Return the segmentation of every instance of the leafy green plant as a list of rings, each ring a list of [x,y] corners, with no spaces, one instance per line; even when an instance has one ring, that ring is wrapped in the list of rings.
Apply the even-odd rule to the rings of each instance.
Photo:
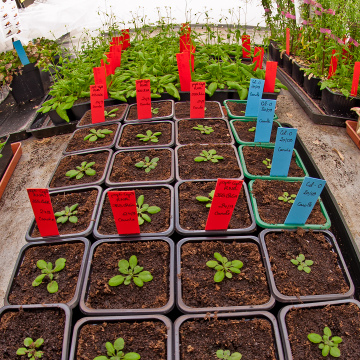
[[[157,157],[154,158],[150,160],[150,158],[149,157],[145,157],[144,161],[141,161],[135,164],[136,167],[140,168],[144,168],[146,173],[148,173],[158,165],[159,158]]]
[[[75,224],[76,223],[78,222],[78,218],[74,215],[78,214],[76,209],[78,206],[78,204],[75,204],[69,207],[67,206],[66,205],[65,210],[58,212],[57,212],[54,214],[57,219],[57,223],[61,223],[63,224],[67,222],[68,221]]]
[[[37,349],[41,347],[41,346],[44,342],[44,339],[42,338],[37,339],[35,342],[30,338],[26,338],[25,337],[24,342],[25,347],[21,348],[18,349],[16,353],[18,356],[25,355],[30,359],[28,360],[33,360],[41,358],[43,354],[43,351],[38,351]]]
[[[306,260],[304,255],[303,254],[299,254],[296,258],[297,259],[292,259],[290,260],[292,264],[296,265],[298,270],[301,271],[303,271],[310,274],[311,270],[310,266],[313,265],[314,262],[311,260]]]
[[[271,159],[266,158],[266,159],[261,162],[265,165],[267,165],[265,166],[269,169],[271,169],[272,165]]]
[[[151,222],[151,219],[149,215],[145,214],[146,211],[150,214],[155,214],[161,211],[161,208],[156,206],[149,206],[148,204],[144,204],[144,195],[140,195],[137,200],[137,207],[138,219],[139,225],[143,225],[144,221]]]
[[[160,109],[159,108],[155,108],[151,107],[151,110],[152,114],[157,115],[158,114]]]
[[[109,112],[105,110],[104,109],[104,114],[105,118],[114,118],[116,116],[116,112],[120,109],[117,108],[115,108],[109,111]]]
[[[89,134],[84,138],[84,141],[89,140],[90,142],[94,142],[95,141],[99,138],[105,138],[106,135],[114,132],[111,130],[106,129],[102,129],[94,130],[96,129],[91,129]]]
[[[132,352],[126,354],[122,351],[124,348],[125,343],[123,339],[124,338],[119,338],[115,340],[114,344],[110,343],[111,342],[106,342],[105,346],[107,351],[107,355],[111,358],[110,359],[106,356],[99,356],[93,359],[94,360],[136,360],[140,359],[140,355],[138,353]]]
[[[197,196],[196,199],[197,200],[201,202],[207,202],[206,207],[209,208],[211,207],[211,204],[214,196],[215,190],[213,190],[208,194],[209,196],[210,197],[201,196]]]
[[[208,151],[204,150],[201,152],[199,157],[194,158],[194,161],[197,162],[201,162],[205,161],[205,162],[210,160],[211,162],[216,163],[219,161],[217,160],[222,160],[223,158],[222,156],[216,155],[216,150],[212,149]]]
[[[323,331],[324,331],[324,335],[322,336],[318,334],[315,333],[311,333],[307,335],[308,339],[313,343],[319,344],[319,347],[322,351],[322,356],[326,357],[329,354],[334,357],[340,357],[340,351],[338,347],[338,343],[339,345],[342,341],[342,338],[337,336],[331,337],[332,333],[329,327],[325,327]]]
[[[0,152],[5,145],[7,143],[5,142],[7,141],[3,142],[0,142]],[[0,153],[0,159],[3,155]]]
[[[230,350],[217,350],[216,353],[217,358],[221,359],[230,360],[240,360],[242,359],[242,355],[238,352],[235,352],[231,354]]]
[[[43,281],[46,276],[48,276],[50,280],[50,281],[47,286],[47,289],[49,293],[54,293],[58,291],[58,285],[56,281],[54,279],[54,273],[60,272],[60,271],[64,269],[66,263],[66,259],[64,258],[60,258],[55,261],[55,265],[54,269],[53,266],[51,262],[47,262],[43,260],[38,260],[36,265],[40,269],[42,274],[37,277],[36,278],[33,282],[32,285],[34,287],[39,286]]]
[[[242,262],[238,260],[228,261],[228,259],[217,252],[216,253],[215,251],[214,256],[217,261],[213,260],[207,262],[206,265],[211,268],[215,268],[216,272],[214,276],[214,281],[217,282],[221,282],[224,278],[225,276],[230,279],[233,276],[232,273],[238,273],[242,272],[240,270],[243,266]]]
[[[149,141],[157,143],[159,141],[157,137],[161,135],[162,134],[161,132],[157,132],[153,133],[152,132],[151,130],[147,130],[146,133],[146,135],[141,134],[137,134],[136,137],[138,137],[140,141],[144,141],[145,142]]]
[[[278,200],[285,202],[294,203],[294,199],[296,198],[296,194],[292,194],[290,195],[286,192],[284,192],[283,195],[278,197]]]
[[[94,176],[96,173],[97,172],[93,169],[90,168],[94,165],[95,165],[95,162],[90,162],[88,163],[85,161],[81,163],[81,166],[76,166],[76,170],[70,170],[64,175],[71,178],[76,177],[77,180],[81,179],[85,174],[89,176]]]
[[[203,134],[209,134],[215,131],[213,129],[211,126],[204,126],[200,124],[197,124],[197,126],[193,127],[193,129],[198,130]]]
[[[250,128],[249,127],[248,132],[255,132],[256,131],[256,127],[255,126]]]
[[[144,282],[150,282],[153,278],[149,271],[143,271],[143,267],[137,265],[137,257],[134,255],[132,255],[129,260],[123,259],[118,262],[119,272],[124,275],[119,275],[112,277],[109,281],[109,286],[118,286],[124,283],[124,285],[128,285],[131,283],[131,279],[139,288],[143,286]]]

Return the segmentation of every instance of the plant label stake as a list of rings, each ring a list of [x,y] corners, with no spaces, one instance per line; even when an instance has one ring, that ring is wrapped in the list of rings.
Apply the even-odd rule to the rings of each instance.
[[[250,39],[250,35],[248,35],[244,34],[243,36],[242,34],[242,40],[243,54],[243,58],[251,58],[251,54]]]
[[[133,190],[131,191],[109,191],[108,194],[109,199],[116,225],[117,231],[119,235],[126,234],[140,234],[140,229],[138,219],[136,200],[135,191]]]
[[[187,54],[188,58],[188,61],[191,62],[191,71],[194,72],[194,55],[196,48],[195,46],[190,45],[190,47],[183,52],[183,53]]]
[[[302,185],[297,195],[286,219],[285,222],[286,225],[304,225],[310,214],[325,185],[327,181],[320,179],[308,177],[305,177],[303,181]]]
[[[206,223],[205,230],[223,230],[227,229],[234,209],[241,189],[243,184],[243,180],[225,179],[218,179],[216,186],[215,191]]]
[[[360,62],[355,62],[353,78],[352,84],[351,95],[352,96],[356,97],[357,95],[359,82],[360,74]]]
[[[151,97],[150,82],[149,78],[144,80],[136,80],[136,91],[137,107],[138,119],[148,119],[152,117],[151,106]]]
[[[258,115],[260,101],[262,97],[264,85],[265,80],[251,78],[250,81],[249,91],[248,95],[246,108],[245,112],[245,116],[254,117]]]
[[[286,54],[289,55],[290,55],[290,29],[288,28],[286,28]]]
[[[30,64],[30,62],[22,45],[20,40],[16,40],[18,41],[13,42],[13,45],[18,55],[21,62],[24,66],[28,64]]]
[[[98,85],[90,85],[90,89],[91,111],[91,120],[93,124],[98,123],[105,122],[104,107],[104,88],[102,84]]]
[[[274,151],[271,165],[270,176],[277,176],[284,177],[288,176],[289,169],[296,138],[297,133],[297,129],[289,128],[284,128],[280,127],[277,129],[277,133]]]
[[[253,63],[257,63],[254,69],[255,72],[258,68],[262,69],[263,58],[264,54],[264,48],[260,47],[255,47],[254,52],[254,56]]]
[[[181,91],[190,91],[191,73],[190,67],[189,56],[187,53],[180,53],[176,54],[178,70],[179,74],[180,83],[181,87]]]
[[[336,50],[334,48],[332,51],[332,55],[330,63],[328,79],[330,79],[335,73],[337,69],[338,60],[336,55],[335,57]]]
[[[59,235],[59,233],[55,217],[53,210],[49,193],[48,189],[34,188],[27,189],[28,194],[32,207],[35,217],[36,222],[42,237],[53,236]]]
[[[204,82],[191,82],[190,85],[190,118],[201,118],[201,119],[205,117],[205,87],[206,83]]]
[[[191,29],[189,25],[189,24],[186,23],[181,25],[181,31],[182,35],[180,37],[179,41],[180,49],[180,53],[186,51],[191,43],[191,37],[190,39]]]
[[[275,89],[275,85],[277,69],[277,62],[269,61],[267,61],[266,64],[265,79],[264,92],[272,93]]]
[[[105,67],[103,66],[99,66],[101,67],[94,67],[93,70],[94,75],[95,85],[103,85],[104,89],[104,99],[108,99],[108,96],[106,82],[106,78]]]
[[[124,50],[128,48],[130,45],[130,40],[129,29],[124,29],[123,31],[122,29],[123,44],[123,48]]]
[[[274,115],[276,104],[276,100],[266,100],[262,99],[260,102],[259,112],[258,113],[256,126],[254,142],[270,142],[271,133],[272,129]]]

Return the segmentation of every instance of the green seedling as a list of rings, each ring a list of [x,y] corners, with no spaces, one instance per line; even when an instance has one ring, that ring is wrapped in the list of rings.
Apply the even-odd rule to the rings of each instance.
[[[207,202],[206,207],[209,208],[211,207],[211,204],[214,196],[215,190],[213,190],[207,195],[209,195],[209,199],[208,197],[201,196],[197,196],[196,199],[197,200],[201,202]]]
[[[44,353],[41,351],[36,350],[41,347],[41,346],[44,342],[44,339],[40,338],[35,341],[35,342],[30,338],[25,338],[24,343],[25,347],[21,348],[18,349],[16,353],[18,356],[25,355],[31,360],[40,359]]]
[[[214,281],[217,282],[221,282],[224,278],[225,276],[230,279],[233,276],[232,273],[241,273],[240,269],[243,267],[243,263],[241,261],[237,260],[229,261],[226,257],[222,257],[219,253],[215,252],[214,256],[217,261],[213,260],[207,262],[206,265],[211,268],[215,268],[216,272],[214,276]]]
[[[57,223],[61,223],[63,224],[67,222],[69,219],[69,222],[74,223],[74,224],[78,222],[78,218],[75,216],[73,216],[77,214],[77,211],[75,210],[78,206],[78,204],[75,204],[70,207],[66,206],[64,211],[57,212],[54,214],[57,219]]]
[[[0,152],[5,145],[6,143],[7,142],[2,142],[4,143],[0,142]],[[4,156],[0,153],[0,158],[1,158]]]
[[[81,163],[81,166],[76,166],[76,170],[69,170],[65,175],[70,178],[76,177],[77,180],[81,179],[85,174],[89,176],[94,176],[96,173],[97,172],[93,169],[90,168],[94,165],[95,165],[95,162],[90,162],[88,163],[85,161]]]
[[[150,160],[150,158],[149,157],[145,157],[144,161],[141,161],[135,164],[136,167],[140,168],[144,168],[146,173],[148,173],[158,165],[157,163],[159,160],[158,156]]]
[[[269,169],[271,169],[272,165],[272,163],[270,159],[267,158],[261,162],[265,165],[267,165],[265,166]]]
[[[124,348],[125,343],[123,339],[124,338],[119,338],[115,340],[114,344],[110,343],[111,342],[106,342],[105,346],[107,351],[107,355],[111,358],[109,358],[106,356],[99,356],[93,359],[94,360],[136,360],[140,359],[140,355],[138,353],[132,352],[126,354],[122,351]]]
[[[250,128],[247,130],[250,132],[255,132],[256,131],[256,127],[255,126]]]
[[[335,336],[330,339],[332,335],[332,333],[329,327],[325,327],[324,330],[324,335],[322,336],[318,334],[314,333],[311,333],[307,335],[308,339],[313,343],[319,344],[319,348],[322,350],[322,356],[325,357],[330,353],[331,356],[336,357],[340,357],[340,351],[338,347],[338,343],[339,345],[342,341],[342,337]]]
[[[310,266],[313,265],[314,262],[311,260],[305,260],[305,256],[303,254],[299,254],[296,258],[297,259],[292,259],[290,260],[292,264],[296,265],[298,270],[301,271],[303,271],[310,274],[311,270]]]
[[[146,133],[146,135],[141,134],[137,134],[136,137],[138,137],[140,141],[144,141],[145,142],[149,141],[157,143],[159,141],[157,137],[161,135],[162,134],[161,132],[157,132],[153,133],[152,132],[151,130],[147,130]]]
[[[193,127],[193,129],[198,130],[203,134],[209,134],[215,131],[213,129],[211,126],[204,126],[199,124],[198,123],[196,127]]]
[[[235,352],[231,354],[230,350],[217,350],[216,353],[217,358],[221,359],[230,360],[241,360],[242,356],[240,353],[236,352]]]
[[[118,262],[119,272],[124,275],[119,275],[112,277],[109,281],[109,286],[118,286],[124,283],[124,285],[129,285],[132,279],[139,288],[143,286],[144,282],[150,282],[153,278],[149,271],[143,271],[143,267],[137,265],[137,257],[134,255],[132,255],[129,260],[123,259]]]
[[[152,114],[157,115],[159,112],[159,108],[155,108],[151,107],[151,110]]]
[[[144,195],[140,195],[137,200],[137,207],[138,219],[139,225],[143,225],[144,221],[151,222],[151,219],[149,215],[145,214],[146,211],[150,214],[155,214],[161,211],[161,208],[156,206],[149,206],[148,204],[144,204]]]
[[[113,109],[108,112],[105,110],[104,109],[104,114],[105,118],[114,118],[116,115],[117,110],[118,112],[118,108],[114,108],[116,109]]]
[[[56,293],[58,290],[58,285],[56,281],[54,279],[54,273],[60,272],[60,271],[64,269],[66,263],[66,259],[64,258],[60,258],[55,261],[55,265],[54,269],[53,266],[51,262],[47,262],[43,260],[38,260],[36,265],[40,269],[42,274],[37,277],[36,278],[33,282],[32,285],[34,287],[39,286],[43,281],[46,276],[48,276],[50,280],[50,281],[47,286],[47,289],[49,293]]]
[[[108,129],[98,129],[100,130],[91,129],[89,134],[86,137],[85,135],[84,141],[89,140],[90,142],[94,142],[99,138],[105,138],[106,135],[109,134],[113,133],[113,131]]]
[[[222,160],[223,158],[222,156],[216,155],[216,150],[212,149],[208,151],[204,150],[201,152],[199,157],[194,158],[194,161],[197,162],[210,161],[217,164],[218,160]]]
[[[296,198],[296,194],[292,194],[289,196],[290,195],[286,192],[284,192],[283,195],[278,197],[278,200],[285,202],[294,203],[294,199]]]

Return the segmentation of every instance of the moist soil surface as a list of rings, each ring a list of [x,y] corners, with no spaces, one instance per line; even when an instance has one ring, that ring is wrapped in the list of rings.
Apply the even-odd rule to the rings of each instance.
[[[109,179],[112,183],[133,182],[140,182],[164,180],[170,179],[171,175],[171,170],[173,166],[171,151],[166,149],[148,149],[150,150],[130,151],[121,152],[116,155]],[[155,168],[150,170],[150,172],[146,173],[144,168],[139,168],[134,165],[141,161],[145,162],[145,157],[149,157],[150,161],[155,158],[159,158],[158,164]]]
[[[230,350],[231,354],[235,352],[241,353],[243,359],[260,360],[277,360],[277,352],[274,343],[274,337],[272,325],[267,319],[262,318],[242,319],[231,318],[227,319],[217,318],[208,319],[207,317],[203,319],[196,319],[187,321],[182,324],[179,331],[181,360],[217,360],[216,351],[220,350]]]
[[[197,143],[201,144],[214,143],[232,143],[232,138],[231,138],[227,124],[225,120],[203,119],[198,119],[196,120],[182,120],[177,123],[178,129],[178,138],[177,140],[179,144],[193,144]],[[200,125],[212,127],[214,131],[209,134],[202,133],[198,130],[192,128],[198,125]]]
[[[125,190],[135,190],[136,200],[140,195],[144,195],[144,204],[149,204],[149,206],[157,206],[161,208],[161,211],[155,214],[150,214],[151,222],[145,221],[140,227],[140,233],[155,233],[167,231],[171,223],[170,222],[171,196],[170,189],[163,187],[158,188],[128,188]],[[113,235],[117,234],[117,231],[113,215],[108,196],[106,196],[103,207],[101,210],[101,214],[98,228],[98,232],[103,235]],[[114,190],[118,190],[115,187]]]
[[[205,118],[223,118],[223,114],[221,110],[220,104],[219,102],[209,101],[205,101]],[[187,102],[176,102],[175,105],[175,118],[178,119],[189,119],[190,117],[190,101],[185,101]]]
[[[338,256],[324,234],[311,231],[307,232],[300,228],[297,232],[274,232],[266,234],[265,240],[277,289],[281,294],[289,296],[301,296],[331,294],[343,294],[347,292],[349,288],[338,262]],[[306,260],[313,260],[314,264],[310,266],[311,272],[307,274],[303,271],[299,271],[296,265],[293,265],[290,260],[296,258],[299,254],[303,254]]]
[[[0,326],[0,345],[1,359],[6,360],[12,360],[17,359],[22,360],[29,359],[27,355],[19,356],[15,354],[19,348],[24,347],[24,342],[25,338],[29,337],[35,341],[40,338],[44,339],[44,343],[38,350],[43,351],[42,360],[61,360],[65,321],[65,312],[61,309],[19,309],[21,310],[7,311],[1,315]]]
[[[250,128],[256,127],[257,121],[235,121],[234,120],[233,125],[237,133],[240,140],[244,142],[254,142],[255,136],[255,131],[249,131]],[[277,132],[277,128],[280,126],[275,122],[273,122],[273,125],[270,138],[270,143],[275,143],[276,136]]]
[[[107,125],[97,126],[81,129],[75,131],[73,137],[71,138],[65,151],[70,152],[80,151],[80,150],[97,148],[106,146],[110,146],[114,140],[119,124],[109,124]],[[85,137],[90,134],[91,129],[99,130],[100,129],[107,129],[113,131],[111,134],[106,134],[104,138],[98,138],[95,142],[91,142],[88,140],[84,140]]]
[[[80,269],[85,246],[81,241],[76,243],[52,244],[37,246],[33,246],[27,249],[24,256],[19,270],[13,282],[9,296],[9,303],[13,305],[53,303],[68,303],[74,298]],[[37,260],[44,260],[52,263],[55,267],[55,261],[60,258],[66,258],[66,264],[63,270],[54,274],[54,279],[58,284],[59,289],[56,293],[50,294],[47,290],[47,286],[50,281],[47,275],[41,284],[33,288],[32,283],[37,276],[41,275],[41,270],[36,266]]]
[[[274,151],[274,149],[258,147],[256,145],[255,147],[245,146],[242,150],[244,157],[247,170],[251,175],[262,176],[270,176],[271,169],[267,168],[267,166],[262,162],[266,159],[270,159],[272,162]],[[296,161],[295,152],[292,152],[292,158],[290,164],[289,170],[288,177],[304,177],[305,175],[304,171],[297,165]]]
[[[329,327],[333,336],[340,336],[342,340],[338,347],[341,353],[340,359],[352,360],[356,360],[360,359],[360,309],[354,304],[344,304],[340,305],[330,305],[323,307],[311,309],[291,309],[287,314],[285,319],[291,347],[292,355],[294,360],[305,360],[303,359],[316,360],[325,359],[322,355],[317,343],[311,343],[306,336],[311,333],[315,333],[324,336],[324,327]],[[334,357],[328,356],[332,359]]]
[[[289,196],[293,194],[297,194],[301,186],[301,182],[289,182],[272,180],[270,181],[257,179],[253,184],[253,188],[252,193],[256,200],[259,214],[262,221],[271,224],[282,224],[284,223],[292,205],[292,203],[282,201],[277,198],[282,196],[284,192],[288,192]],[[321,211],[319,201],[317,201],[305,224],[325,224],[326,220]]]
[[[167,330],[166,326],[162,321],[143,321],[131,322],[121,321],[107,322],[92,324],[85,324],[80,330],[77,341],[76,360],[86,360],[93,359],[98,356],[106,356],[107,352],[105,345],[106,342],[110,342],[114,345],[114,341],[120,337],[124,339],[124,353],[135,352],[141,356],[141,360],[167,360]]]
[[[119,104],[121,105],[108,106],[103,109],[108,112],[109,112],[115,109],[119,109],[114,113],[111,113],[116,115],[113,117],[105,117],[105,122],[112,121],[119,121],[123,119],[127,106],[126,104]],[[88,125],[92,124],[92,121],[91,110],[88,110],[84,115],[79,122],[77,126],[81,126]]]
[[[259,248],[256,244],[248,242],[240,242],[202,241],[200,242],[188,242],[181,247],[181,273],[182,299],[186,305],[193,308],[245,306],[262,305],[270,302],[270,292],[266,277],[265,269],[262,260]],[[210,268],[206,265],[207,261],[215,260],[214,255],[215,251],[219,253],[230,261],[239,260],[243,262],[243,266],[240,270],[240,274],[233,273],[231,279],[226,278],[222,281],[218,283],[214,282],[215,269]]]
[[[170,122],[154,122],[152,123],[127,124],[123,126],[118,146],[121,147],[134,147],[166,145],[170,145],[172,137],[172,127]],[[147,130],[153,131],[151,133],[161,132],[161,135],[157,136],[158,142],[147,141],[147,142],[140,140],[140,138],[136,137],[137,134],[141,134],[145,135]]]
[[[92,215],[99,190],[93,189],[83,190],[64,193],[50,194],[51,202],[54,213],[59,212],[64,210],[66,206],[70,207],[75,204],[79,204],[77,208],[76,207],[78,222],[74,224],[68,221],[63,224],[61,223],[57,224],[59,233],[60,235],[71,234],[76,234],[85,231],[90,225],[92,219]],[[30,234],[32,238],[42,237],[35,222],[34,230]]]
[[[65,156],[60,162],[54,174],[50,183],[50,188],[64,187],[77,185],[90,184],[94,183],[100,180],[103,176],[107,160],[110,155],[108,151],[101,151],[103,152],[98,152],[83,154]],[[90,176],[84,173],[84,176],[80,179],[76,179],[76,177],[71,178],[65,175],[69,170],[77,170],[76,167],[81,165],[85,160],[87,163],[94,162],[96,163],[90,168],[96,171],[96,175]]]
[[[169,300],[169,278],[170,256],[169,245],[163,241],[141,241],[136,242],[106,243],[100,245],[96,248],[92,263],[91,273],[89,281],[90,284],[87,297],[85,300],[88,307],[95,309],[131,309],[160,308],[166,305]],[[149,271],[154,279],[150,282],[144,283],[143,287],[137,287],[133,281],[128,285],[109,286],[108,282],[113,277],[121,274],[118,269],[118,264],[119,260],[124,259],[129,260],[132,255],[136,256],[138,260],[138,266],[144,267],[143,271]]]
[[[152,118],[156,118],[169,117],[172,115],[173,108],[172,104],[174,104],[170,101],[162,101],[160,102],[151,102],[152,112]],[[139,120],[138,117],[137,108],[137,104],[134,104],[129,107],[129,111],[127,115],[125,120]],[[154,109],[158,109],[158,112],[156,113],[153,112]],[[140,120],[144,120],[146,119],[142,119]]]
[[[205,230],[206,223],[208,216],[209,210],[206,206],[206,203],[196,200],[196,196],[202,196],[209,197],[209,193],[213,190],[215,190],[216,185],[216,181],[210,181],[208,182],[185,182],[179,186],[179,222],[181,227],[186,230]],[[251,226],[252,222],[244,189],[241,189],[234,211],[229,224],[229,229],[245,229]]]
[[[206,179],[229,178],[239,178],[241,174],[238,162],[235,153],[235,148],[231,145],[222,145],[211,144],[207,145],[186,145],[178,149],[178,161],[177,165],[179,169],[179,177],[184,180],[189,179]],[[208,151],[212,149],[216,150],[216,155],[221,156],[224,158],[215,163],[209,161],[195,162],[194,158],[199,157],[204,149]]]
[[[246,108],[247,104],[245,103],[241,103],[229,101],[227,103],[227,107],[228,107],[231,113],[231,115],[236,116],[245,116]]]

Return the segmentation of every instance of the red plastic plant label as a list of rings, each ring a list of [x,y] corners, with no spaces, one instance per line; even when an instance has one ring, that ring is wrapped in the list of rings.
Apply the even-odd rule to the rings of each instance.
[[[266,62],[265,82],[263,92],[274,92],[275,90],[275,85],[277,69],[277,62],[269,61]]]
[[[91,112],[91,117],[92,123],[100,123],[105,121],[104,108],[104,88],[102,84],[98,85],[90,85],[90,90]]]
[[[217,182],[206,225],[204,230],[223,230],[227,229],[241,189],[243,184],[243,180],[225,179],[218,179]]]
[[[190,91],[191,73],[190,67],[189,54],[185,52],[184,53],[176,54],[179,77],[180,81],[181,91]]]
[[[130,45],[130,38],[129,29],[124,29],[123,31],[122,29],[123,41],[123,48],[124,50],[128,48]]]
[[[28,194],[32,207],[35,217],[36,222],[42,237],[53,236],[59,235],[59,233],[51,202],[51,201],[48,189],[34,188],[27,189]]]
[[[190,85],[190,118],[199,118],[203,119],[205,116],[205,89],[206,83],[204,82],[191,82]]]
[[[290,29],[288,28],[286,28],[286,54],[289,55],[290,55]]]
[[[355,62],[353,78],[351,92],[351,96],[352,96],[356,97],[357,95],[359,82],[360,76],[360,62]]]
[[[183,51],[189,50],[189,46],[191,45],[191,40],[190,36],[191,32],[191,28],[190,28],[189,24],[182,24],[181,29],[181,35],[179,40],[180,44],[180,53],[185,52]]]
[[[104,87],[104,99],[108,99],[108,96],[106,82],[106,78],[105,67],[103,66],[99,67],[94,67],[93,70],[94,75],[95,85],[103,85]]]
[[[152,117],[151,106],[151,96],[150,81],[149,79],[145,79],[143,80],[136,80],[136,91],[137,107],[138,119],[148,119]]]
[[[255,47],[254,52],[254,56],[253,63],[256,63],[254,70],[255,72],[258,68],[262,69],[263,58],[264,54],[264,48],[260,47]]]
[[[120,235],[125,234],[140,234],[140,229],[138,219],[136,200],[135,191],[134,190],[130,191],[109,191],[108,195],[114,218],[118,234]]]
[[[329,70],[328,79],[330,79],[335,73],[337,69],[338,60],[336,55],[335,57],[336,50],[334,48],[332,51],[332,57],[331,57]]]
[[[243,55],[243,58],[251,58],[251,54],[250,39],[250,35],[248,35],[245,34],[243,35],[242,36]]]
[[[191,71],[194,72],[194,52],[195,54],[196,47],[192,45],[190,45],[188,49],[186,49],[183,53],[187,54],[188,58],[188,60],[191,64]]]

